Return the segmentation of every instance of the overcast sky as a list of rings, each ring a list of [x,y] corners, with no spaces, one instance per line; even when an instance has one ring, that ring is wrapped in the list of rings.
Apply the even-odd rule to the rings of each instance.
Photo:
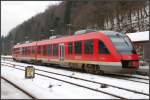
[[[60,3],[60,1],[2,1],[1,4],[1,37],[2,35],[4,36],[8,35],[9,31],[17,25],[20,24],[26,20],[37,14],[41,12],[44,12],[46,8],[50,5],[55,5]]]

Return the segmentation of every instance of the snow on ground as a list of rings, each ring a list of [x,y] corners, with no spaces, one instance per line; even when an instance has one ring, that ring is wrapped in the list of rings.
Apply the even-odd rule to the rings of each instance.
[[[44,72],[38,71],[36,69],[36,72],[42,74],[57,78],[58,79],[60,79],[75,83],[81,85],[85,86],[99,90],[111,93],[112,94],[118,94],[116,95],[121,96],[127,98],[135,98],[136,95],[136,98],[147,98],[145,96],[131,92],[129,96],[129,91],[125,91],[121,89],[110,87],[104,88],[106,89],[100,88],[101,85],[93,83],[85,82],[87,81],[77,80],[73,78],[69,78],[64,76],[56,75]]]
[[[44,78],[36,75],[36,78],[31,81],[31,83],[28,83],[32,85],[33,83],[39,90],[41,90],[41,88],[45,88],[45,91],[41,91],[44,93],[49,91],[53,91],[55,92],[51,92],[57,95],[55,96],[54,97],[55,99],[57,96],[61,98],[111,98],[112,99],[113,97],[106,95],[106,97],[103,93],[103,96],[99,96],[100,94],[100,92],[98,96],[95,92],[93,93],[94,92],[93,91],[89,92],[85,89],[80,89],[82,88],[75,89],[78,87],[74,86],[70,85],[65,83],[56,81],[51,79]],[[44,70],[53,72],[60,73],[76,77],[78,77],[82,78],[99,82],[111,84],[116,86],[123,87],[133,90],[140,91],[144,93],[148,93],[149,95],[149,84],[145,84],[128,81],[119,79],[112,78],[101,76],[94,75],[85,73],[74,72],[58,69],[41,66],[33,66],[36,68]],[[147,98],[147,96],[144,97],[139,95],[139,97],[137,94],[137,97],[133,97],[133,93],[129,94],[128,94],[124,92],[120,92],[120,93],[114,89],[110,88],[106,88],[103,90],[108,91],[114,93],[118,92],[118,94],[123,95],[125,95],[130,98]],[[6,67],[2,67],[2,75],[4,75],[8,78],[9,78],[7,74],[9,73],[11,77],[14,76],[17,78],[19,76],[15,76],[16,74],[13,75],[12,68],[11,69]],[[17,70],[17,72],[19,75],[21,79],[25,77],[23,75],[22,78],[21,77],[21,73],[20,71],[20,75]],[[50,89],[49,89],[49,85],[51,85],[54,87]],[[44,96],[40,97],[41,98],[49,98]],[[50,97],[50,98],[54,98],[53,97],[52,93]],[[55,91],[55,87],[60,89],[56,89],[58,91]],[[68,94],[67,96],[65,95],[69,93],[70,96],[68,97]],[[20,63],[23,65],[30,65],[28,64],[24,64]],[[19,63],[15,62],[13,63],[17,64]],[[65,94],[62,94],[62,90],[63,92]],[[26,81],[28,80],[23,79]],[[49,81],[47,80],[51,80],[52,81]],[[10,74],[11,72],[12,74],[12,75]],[[81,84],[86,84],[84,83],[83,83]],[[86,86],[88,84],[87,82]],[[4,72],[6,71],[7,73]],[[74,91],[73,93],[71,92]],[[95,96],[93,95],[94,94],[95,94]],[[7,62],[9,62],[8,60]],[[10,73],[9,71],[10,69]],[[74,82],[76,82],[75,80]],[[48,88],[48,91],[47,89]],[[51,90],[52,89],[54,90]],[[84,91],[81,91],[82,90]]]
[[[12,57],[11,55],[1,55],[1,57],[9,58],[13,58]]]
[[[48,71],[58,73],[72,76],[86,79],[94,81],[99,82],[110,84],[115,86],[124,87],[126,86],[127,90],[128,89],[139,91],[143,91],[143,93],[149,93],[149,84],[139,83],[131,81],[120,79],[103,76],[100,76],[91,74],[76,72],[69,71],[60,69],[52,68],[52,67],[36,66],[34,64],[34,67],[39,69]],[[13,62],[15,64],[22,64],[24,66],[30,65],[32,64],[27,64],[23,63]],[[7,61],[5,62],[9,62],[13,63],[11,61]],[[148,76],[144,76],[147,78],[148,78]],[[134,80],[136,80],[135,78]]]
[[[140,78],[149,79],[149,76],[145,75],[132,74],[124,74],[125,76],[129,76],[130,77],[131,76]]]
[[[101,93],[93,91],[83,88],[75,86],[62,82],[51,79],[36,75],[36,76],[33,80],[31,79],[26,79],[25,80],[23,71],[22,71],[12,68],[4,66],[2,66],[1,71],[1,75],[11,81],[24,89],[29,92],[33,94],[32,95],[38,98],[39,99],[65,99],[69,98],[76,99],[82,98],[87,99],[93,98],[106,99],[115,99],[115,98],[106,94]],[[50,89],[50,85],[52,86]]]
[[[137,71],[137,72],[143,74],[141,73],[149,74],[149,66],[140,66],[138,70]]]
[[[149,70],[149,66],[148,65],[146,66],[140,66],[139,69],[145,69]]]
[[[1,99],[32,99],[30,97],[25,94],[24,93],[13,86],[5,81],[6,80],[1,79]]]

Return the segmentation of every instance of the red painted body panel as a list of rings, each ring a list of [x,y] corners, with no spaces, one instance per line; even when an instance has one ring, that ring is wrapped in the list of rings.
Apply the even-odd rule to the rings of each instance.
[[[120,55],[116,50],[109,38],[102,32],[92,32],[90,33],[82,34],[78,35],[68,36],[63,37],[54,39],[44,40],[30,43],[22,44],[14,46],[14,48],[30,47],[30,53],[31,51],[31,47],[34,46],[41,46],[51,44],[57,44],[64,43],[64,59],[67,60],[71,60],[88,61],[106,62],[121,62],[121,60],[138,60],[138,56],[137,54],[125,55]],[[37,48],[38,47],[34,48],[35,52],[36,53],[32,54],[31,53],[25,57],[34,57],[34,59],[41,58],[49,59],[47,60],[50,61],[52,59],[58,59],[59,61],[60,55],[60,48],[58,48],[58,56],[56,57],[52,56],[48,56],[48,52],[47,51],[47,55],[43,56],[43,54],[37,54]],[[93,54],[84,54],[84,40],[89,40],[92,39],[93,41]],[[102,40],[108,49],[110,53],[111,54],[99,54],[98,51],[98,40]],[[82,54],[80,55],[75,55],[74,42],[76,41],[82,41]],[[73,42],[73,52],[70,56],[68,53],[68,42]],[[41,52],[43,52],[43,48],[41,48]],[[15,54],[12,54],[14,58],[15,56],[16,58]],[[16,55],[19,56],[25,56],[23,55]]]

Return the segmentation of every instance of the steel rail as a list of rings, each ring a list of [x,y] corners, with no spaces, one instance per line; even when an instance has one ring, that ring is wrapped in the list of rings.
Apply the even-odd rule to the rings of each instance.
[[[150,79],[138,77],[134,76],[124,75],[112,73],[106,73],[104,74],[109,76],[112,75],[122,77],[129,78],[133,78],[145,80],[149,80]],[[7,61],[11,61],[13,60],[9,60]],[[10,59],[9,57],[8,59]],[[33,63],[32,65],[34,65]],[[6,57],[6,59],[7,59],[7,58]],[[11,57],[11,59],[12,59],[12,58]],[[149,84],[149,83],[148,82],[148,84]]]
[[[125,78],[124,79],[120,77],[113,77],[118,75],[111,76],[111,74],[110,75],[109,74],[106,74],[102,76],[107,76],[108,75],[109,77],[112,77],[112,78],[118,78],[118,79],[129,80],[129,81],[138,82],[139,83],[149,84],[148,82],[137,81],[139,80],[125,79]],[[12,64],[12,63],[4,62],[8,64]],[[21,67],[21,65],[16,64],[16,65]],[[31,65],[34,65],[34,64],[31,64]],[[23,68],[24,66],[22,66]],[[143,80],[145,80],[145,78]],[[133,78],[133,77],[130,77]],[[54,67],[53,67],[54,68]],[[127,78],[127,77],[126,77]],[[129,77],[128,78],[129,78]],[[142,78],[141,79],[142,79]],[[149,80],[149,79],[148,80]]]
[[[113,94],[103,91],[95,89],[82,85],[76,84],[72,82],[67,81],[60,79],[52,77],[47,75],[41,74],[35,72],[35,74],[45,77],[49,78],[60,81],[70,84],[80,87],[91,90],[102,93],[112,96],[117,98],[124,99],[129,99],[127,98],[126,98]],[[8,65],[2,64],[3,65],[13,68],[23,71],[26,71],[24,69],[18,68]]]
[[[102,84],[100,85],[104,84],[108,86],[112,86],[111,87],[120,89],[125,90],[131,92],[137,93],[138,94],[142,94],[148,96],[149,96],[149,94],[140,92],[133,90],[120,87],[108,84],[100,82],[93,81],[81,78],[71,76],[57,73],[49,71],[47,71],[39,69],[34,69],[38,71],[54,74],[57,75],[59,75],[67,77],[76,79],[88,82],[99,84]],[[23,67],[23,66],[19,66],[22,67]],[[24,67],[25,67],[26,66],[24,66]]]
[[[102,84],[100,85],[104,84],[108,86],[109,86],[120,89],[132,92],[145,95],[149,96],[149,94],[141,92],[140,92],[133,90],[129,89],[116,86],[104,83],[100,82],[93,81],[85,79],[72,76],[61,74],[49,71],[47,71],[35,68],[35,70],[44,72],[53,74],[58,75],[64,76],[67,77],[76,79],[85,81],[94,83],[98,84]],[[26,67],[24,66],[19,66],[22,67]],[[18,66],[18,65],[17,64],[17,66]]]
[[[150,79],[144,78],[133,76],[125,75],[112,73],[108,73],[104,75],[109,75],[107,76],[112,75],[121,77],[128,78],[133,78],[145,80],[149,80]]]
[[[33,99],[38,99],[36,97],[31,94],[20,87],[7,79],[2,76],[0,77],[7,82],[12,85],[16,88],[24,93]]]

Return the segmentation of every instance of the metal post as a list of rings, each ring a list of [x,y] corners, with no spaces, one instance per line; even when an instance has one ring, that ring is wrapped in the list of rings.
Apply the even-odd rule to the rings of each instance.
[[[71,33],[69,32],[71,32],[70,28],[71,24],[67,24],[68,28],[68,34],[71,35]]]
[[[1,48],[3,55],[4,53],[4,40],[2,43],[2,50]]]
[[[10,43],[12,44],[10,44],[11,48],[13,48],[14,44],[14,43],[13,39]],[[11,50],[12,50],[13,49],[11,49]]]
[[[53,37],[53,34],[54,30],[50,30],[50,31]]]
[[[28,41],[28,36],[25,36],[25,41]]]

